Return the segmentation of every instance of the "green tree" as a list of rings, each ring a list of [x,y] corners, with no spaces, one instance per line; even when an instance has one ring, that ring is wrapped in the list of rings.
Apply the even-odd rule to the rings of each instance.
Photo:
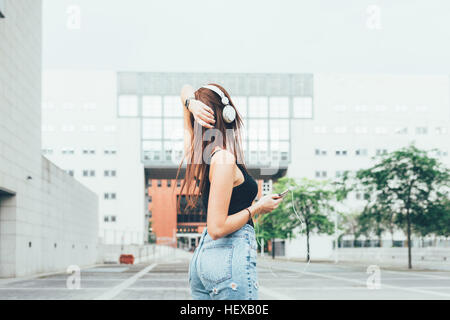
[[[274,192],[279,193],[291,187],[292,191],[288,194],[278,208],[270,213],[262,216],[258,220],[258,228],[264,230],[258,234],[266,239],[279,238],[283,239],[295,237],[294,233],[294,229],[300,226],[301,230],[300,232],[306,235],[307,243],[307,260],[310,261],[310,237],[312,233],[323,234],[332,234],[334,225],[329,219],[328,214],[334,210],[330,203],[335,197],[334,190],[325,182],[317,182],[312,180],[302,179],[298,185],[294,179],[283,177],[274,186]]]
[[[379,157],[377,164],[370,168],[357,171],[356,178],[371,196],[372,201],[368,206],[372,212],[375,210],[381,213],[386,212],[391,215],[392,222],[392,212],[396,213],[395,221],[397,225],[404,229],[407,235],[408,251],[408,267],[412,269],[411,256],[411,236],[413,229],[413,224],[430,211],[436,203],[448,197],[447,193],[449,180],[449,171],[437,159],[430,157],[426,151],[420,150],[413,145],[401,149]]]

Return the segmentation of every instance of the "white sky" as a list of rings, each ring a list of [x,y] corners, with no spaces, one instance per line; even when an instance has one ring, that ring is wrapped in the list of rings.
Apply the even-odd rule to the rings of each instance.
[[[69,68],[177,72],[312,72],[450,74],[450,1],[446,0],[230,0],[223,1],[210,0],[44,0],[43,45],[43,68]],[[68,15],[67,10],[70,5],[78,5],[81,10],[80,30],[67,28]],[[380,10],[380,20],[373,20],[367,12],[369,5],[376,5]],[[367,21],[373,27],[379,21],[382,28],[378,30],[367,28]]]

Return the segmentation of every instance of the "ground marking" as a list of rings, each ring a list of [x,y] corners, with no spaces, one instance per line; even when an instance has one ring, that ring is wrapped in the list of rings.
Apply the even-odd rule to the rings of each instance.
[[[95,299],[96,300],[110,300],[117,296],[117,295],[125,289],[129,287],[137,281],[137,280],[156,267],[157,263],[153,263],[134,275],[113,288],[107,291]]]

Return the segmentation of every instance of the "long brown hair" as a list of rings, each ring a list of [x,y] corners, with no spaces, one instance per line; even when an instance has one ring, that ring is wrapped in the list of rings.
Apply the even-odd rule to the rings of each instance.
[[[195,122],[192,113],[189,119],[190,126],[193,130],[190,143],[189,154],[185,155],[178,169],[177,176],[178,177],[182,165],[185,159],[188,159],[186,169],[185,178],[182,183],[180,193],[186,195],[187,204],[186,209],[195,208],[202,192],[204,191],[208,177],[206,174],[210,159],[209,156],[216,146],[219,146],[234,154],[238,162],[242,164],[245,170],[244,157],[242,143],[241,130],[243,126],[243,121],[230,96],[226,90],[221,86],[212,82],[208,85],[213,85],[219,88],[229,100],[229,104],[236,110],[236,119],[231,123],[226,123],[223,118],[222,111],[224,107],[218,94],[211,90],[206,88],[200,88],[195,93],[195,99],[201,101],[212,109],[214,113],[215,124],[213,129],[208,129]],[[177,209],[180,209],[180,197],[178,197],[177,205]]]

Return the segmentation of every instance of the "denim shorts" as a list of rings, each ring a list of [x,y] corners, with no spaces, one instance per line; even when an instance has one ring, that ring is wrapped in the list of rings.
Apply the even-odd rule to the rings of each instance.
[[[257,254],[257,245],[254,228],[251,225],[247,224],[240,229],[226,236],[219,239],[213,240],[208,233],[206,228],[204,229],[198,245],[194,252],[189,265],[189,282],[192,298],[195,300],[258,300],[258,279],[256,266]]]

